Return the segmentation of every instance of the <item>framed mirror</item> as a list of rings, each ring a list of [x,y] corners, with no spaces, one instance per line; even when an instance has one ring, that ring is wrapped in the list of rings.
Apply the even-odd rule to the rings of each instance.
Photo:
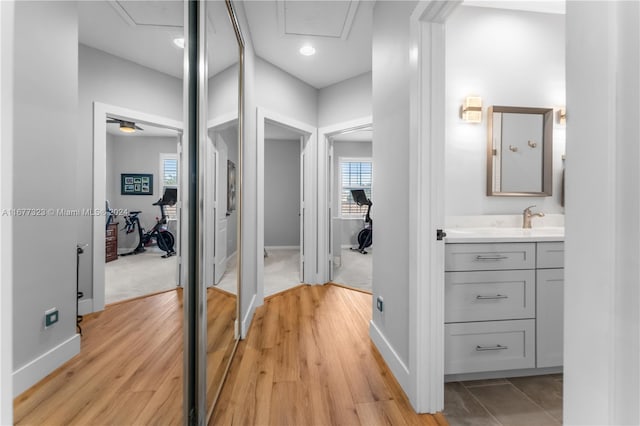
[[[496,106],[488,107],[487,178],[487,196],[552,196],[553,108],[539,108]]]

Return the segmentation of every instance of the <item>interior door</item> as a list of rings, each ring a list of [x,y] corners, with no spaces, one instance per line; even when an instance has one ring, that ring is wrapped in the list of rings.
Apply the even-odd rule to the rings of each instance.
[[[206,195],[203,200],[204,204],[205,217],[204,234],[204,278],[206,287],[211,287],[214,283],[214,279],[216,267],[215,260],[216,224],[215,212],[216,208],[216,202],[215,198],[216,188],[216,174],[217,168],[216,159],[217,155],[216,148],[212,140],[208,136],[205,152],[206,157],[205,162],[206,166],[205,173],[205,187],[204,191]]]
[[[214,281],[217,285],[222,278],[226,270],[228,257],[227,250],[227,236],[228,230],[227,207],[227,172],[228,150],[227,144],[219,133],[216,133],[215,154],[215,161],[216,179],[214,215],[216,227],[216,235],[214,251],[214,261],[215,265],[214,274]]]
[[[304,178],[305,174],[305,155],[304,151],[305,137],[301,135],[300,142],[300,212],[300,257],[299,274],[300,282],[304,282],[304,259],[305,253],[304,246],[305,214],[305,182]]]
[[[335,242],[334,229],[334,221],[333,217],[334,213],[334,186],[335,182],[334,173],[334,156],[333,141],[328,140],[329,145],[328,154],[328,167],[329,171],[328,175],[329,179],[328,184],[328,212],[329,252],[329,281],[333,281],[335,274],[334,267],[335,269],[335,256],[339,256],[341,252],[336,252],[334,246]]]

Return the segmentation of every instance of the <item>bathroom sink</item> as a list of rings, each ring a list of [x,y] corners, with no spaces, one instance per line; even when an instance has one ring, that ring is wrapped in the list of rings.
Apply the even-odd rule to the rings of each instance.
[[[474,227],[462,228],[450,228],[446,229],[446,240],[449,242],[487,242],[502,241],[507,242],[530,241],[564,241],[564,227],[542,227],[526,229],[511,227]]]

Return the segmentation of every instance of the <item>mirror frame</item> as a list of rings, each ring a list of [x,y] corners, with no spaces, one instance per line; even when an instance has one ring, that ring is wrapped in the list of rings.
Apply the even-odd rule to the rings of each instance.
[[[552,196],[553,152],[553,108],[512,107],[510,106],[492,106],[487,109],[487,191],[486,196],[535,197]],[[505,113],[528,114],[538,114],[543,116],[543,138],[542,147],[543,149],[542,192],[511,192],[495,191],[493,183],[495,169],[494,164],[495,150],[493,142],[493,112]]]

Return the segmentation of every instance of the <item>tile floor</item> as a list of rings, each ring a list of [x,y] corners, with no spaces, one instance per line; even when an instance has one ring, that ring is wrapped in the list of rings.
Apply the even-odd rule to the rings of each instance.
[[[553,374],[541,376],[445,383],[445,408],[444,413],[451,426],[537,426],[562,425],[562,398],[563,378],[562,374]]]

